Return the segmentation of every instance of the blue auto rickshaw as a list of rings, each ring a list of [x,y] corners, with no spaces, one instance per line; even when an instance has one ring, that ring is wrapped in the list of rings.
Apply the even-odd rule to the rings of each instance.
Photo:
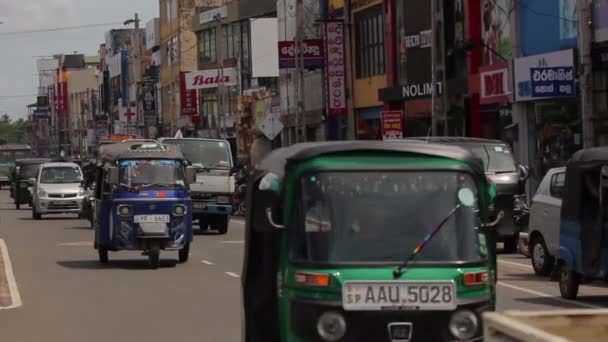
[[[136,142],[125,142],[101,147],[97,167],[93,224],[95,232],[94,246],[98,251],[100,263],[108,263],[108,251],[133,250],[141,250],[148,256],[150,267],[158,268],[161,250],[178,250],[179,262],[187,262],[189,255],[190,244],[192,240],[192,205],[188,189],[190,179],[194,178],[194,172],[186,166],[186,161],[180,151],[175,148],[154,143]]]
[[[608,147],[581,150],[575,153],[567,165],[565,184],[560,184],[557,179],[551,183],[551,187],[559,195],[563,195],[560,222],[560,242],[558,263],[559,271],[559,284],[561,296],[567,299],[573,299],[577,296],[579,284],[595,281],[608,281]]]

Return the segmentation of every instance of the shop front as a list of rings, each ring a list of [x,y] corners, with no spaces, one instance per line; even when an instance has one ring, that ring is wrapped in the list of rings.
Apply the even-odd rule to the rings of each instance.
[[[519,125],[519,136],[526,135],[528,150],[528,161],[531,172],[531,189],[535,189],[549,169],[566,165],[573,153],[582,148],[582,124],[579,100],[577,96],[576,70],[574,62],[574,50],[570,49],[550,53],[531,56],[515,59],[514,66],[515,102],[524,103],[526,124]]]
[[[482,137],[489,139],[495,139],[504,141],[512,145],[514,136],[512,129],[514,128],[511,111],[512,92],[511,71],[509,63],[504,62],[478,68],[479,72],[470,83],[479,92],[481,119]]]

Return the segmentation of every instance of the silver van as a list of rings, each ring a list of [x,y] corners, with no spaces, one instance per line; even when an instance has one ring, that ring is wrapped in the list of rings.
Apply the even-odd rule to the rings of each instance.
[[[39,221],[43,215],[50,214],[59,214],[72,213],[76,214],[80,217],[82,213],[83,202],[86,195],[83,182],[83,175],[80,167],[74,163],[57,162],[44,164],[40,167],[33,190],[33,195],[32,218]]]

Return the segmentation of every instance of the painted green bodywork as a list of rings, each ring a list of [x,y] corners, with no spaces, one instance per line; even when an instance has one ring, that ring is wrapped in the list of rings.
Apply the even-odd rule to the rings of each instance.
[[[343,282],[356,280],[377,281],[393,281],[394,266],[347,268],[306,268],[298,267],[290,263],[289,257],[287,233],[285,231],[280,238],[280,250],[279,273],[281,281],[279,286],[279,316],[282,341],[306,342],[292,333],[290,300],[295,297],[337,303],[341,303],[341,289]],[[299,180],[306,171],[318,169],[353,169],[364,168],[381,169],[389,167],[393,170],[417,168],[421,170],[460,167],[470,170],[470,166],[466,163],[458,160],[409,154],[387,152],[385,153],[355,153],[317,157],[299,163],[289,170],[289,174],[283,183],[285,198],[285,224],[288,228],[294,225],[294,211],[297,198],[297,188]],[[488,256],[487,266],[464,268],[455,267],[451,268],[421,267],[415,266],[407,269],[399,280],[411,281],[422,280],[429,281],[436,280],[447,281],[452,280],[456,284],[457,300],[480,298],[489,298],[491,306],[495,307],[495,288],[494,280],[485,285],[470,287],[464,287],[462,276],[466,272],[489,270],[490,279],[494,279],[496,267],[495,252],[495,236],[489,230],[485,232]],[[325,288],[299,285],[295,283],[295,272],[310,272],[330,275],[330,286]],[[490,188],[484,177],[473,177],[477,184],[480,196],[479,201],[482,220],[487,220],[487,209],[491,201]],[[404,251],[404,257],[411,251]]]

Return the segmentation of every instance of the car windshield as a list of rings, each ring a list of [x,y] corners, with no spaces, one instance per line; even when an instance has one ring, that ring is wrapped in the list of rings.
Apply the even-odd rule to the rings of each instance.
[[[77,166],[62,166],[60,167],[46,167],[42,169],[40,179],[40,184],[67,184],[80,183],[82,180],[82,176],[81,172]]]
[[[124,160],[120,162],[120,183],[124,186],[137,186],[147,188],[185,187],[185,178],[183,166],[180,161],[172,160]]]
[[[22,164],[19,169],[19,176],[22,178],[27,179],[32,178],[36,178],[41,164]]]
[[[228,143],[222,141],[202,140],[189,140],[167,139],[162,142],[165,144],[171,144],[180,146],[182,152],[189,161],[194,164],[200,164],[206,167],[212,167],[227,168],[231,167],[231,156]]]
[[[482,159],[487,172],[502,172],[506,173],[511,172],[516,172],[516,167],[509,148],[505,145],[482,145],[464,144],[459,146],[468,150],[476,156]]]
[[[451,171],[439,172],[326,172],[309,175],[301,179],[301,203],[297,214],[298,229],[294,230],[291,241],[291,258],[302,262],[331,264],[380,262],[401,263],[458,204],[458,190],[465,187],[477,191],[473,179],[467,174]],[[485,256],[482,248],[485,244],[476,228],[478,223],[476,207],[462,206],[448,220],[442,229],[419,254],[415,262],[431,262],[480,261]]]

